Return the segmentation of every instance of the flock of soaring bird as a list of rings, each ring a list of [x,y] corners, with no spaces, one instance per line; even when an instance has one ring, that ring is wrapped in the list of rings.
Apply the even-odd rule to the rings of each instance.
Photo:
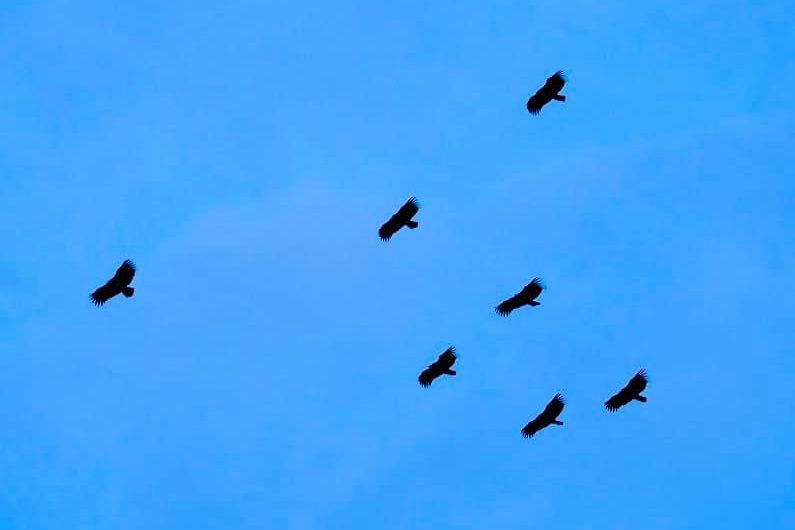
[[[110,299],[120,294],[128,298],[133,296],[135,290],[130,285],[135,275],[136,269],[133,261],[125,260],[111,279],[92,293],[89,298],[97,306],[102,306]],[[535,116],[547,104],[553,100],[563,102],[567,99],[560,92],[567,81],[562,71],[558,71],[546,80],[545,84],[529,98],[526,105],[528,111]],[[516,294],[499,303],[494,310],[501,316],[507,316],[515,310],[525,306],[535,307],[541,305],[537,300],[545,287],[540,279],[536,277]],[[633,401],[646,402],[647,398],[641,395],[648,383],[645,370],[640,369],[623,388],[605,402],[605,408],[612,413]],[[420,225],[412,219],[419,211],[419,205],[415,197],[411,197],[405,204],[380,227],[378,234],[383,241],[387,241],[402,228],[416,229]],[[558,392],[540,413],[520,430],[523,436],[529,438],[550,425],[564,425],[558,418],[564,409],[565,403],[563,395]],[[429,387],[434,380],[444,375],[455,376],[456,372],[452,368],[456,360],[455,348],[450,346],[418,376],[421,387]]]

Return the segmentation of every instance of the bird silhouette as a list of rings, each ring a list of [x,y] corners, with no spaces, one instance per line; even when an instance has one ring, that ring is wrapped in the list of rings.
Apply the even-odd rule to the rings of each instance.
[[[558,393],[553,398],[546,406],[544,410],[535,418],[526,424],[521,431],[522,435],[527,438],[531,438],[539,431],[551,425],[563,425],[563,422],[557,420],[557,418],[564,408],[565,404],[562,394]]]
[[[405,226],[411,229],[415,229],[420,225],[411,219],[419,210],[419,205],[415,197],[411,197],[391,218],[381,226],[378,232],[380,238],[384,241],[389,241],[396,232]]]
[[[127,298],[132,297],[135,289],[129,286],[135,275],[136,269],[134,263],[128,259],[124,261],[115,273],[113,277],[102,286],[95,290],[90,296],[91,301],[97,306],[102,306],[110,299],[119,294],[123,294]]]
[[[443,353],[439,355],[438,359],[430,365],[420,374],[418,379],[421,386],[425,387],[429,387],[436,378],[446,375],[455,376],[457,372],[451,369],[457,358],[454,346],[450,346]]]
[[[647,403],[647,398],[639,394],[647,387],[648,380],[646,370],[642,369],[637,372],[621,390],[606,401],[605,406],[608,411],[614,412],[634,400],[644,403]]]
[[[536,277],[518,293],[500,303],[495,309],[496,313],[501,316],[506,316],[516,309],[528,305],[535,307],[541,304],[535,300],[545,288],[540,278]]]
[[[558,71],[546,80],[545,84],[534,94],[528,100],[526,105],[528,112],[534,115],[538,114],[544,106],[553,100],[562,102],[566,101],[566,97],[559,94],[566,82],[566,78],[564,72]]]

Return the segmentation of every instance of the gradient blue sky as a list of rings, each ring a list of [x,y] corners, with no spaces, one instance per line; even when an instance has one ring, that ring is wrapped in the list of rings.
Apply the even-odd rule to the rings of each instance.
[[[0,222],[3,248],[0,264],[0,528],[27,530],[254,529],[638,529],[795,529],[795,301],[795,150],[795,11],[791,2],[437,1],[371,2],[41,1],[0,3]],[[137,262],[136,297],[95,309],[86,296],[127,257]],[[609,416],[601,404],[641,366],[650,372],[649,402]],[[568,100],[531,118],[524,109],[526,97],[559,67],[569,73]],[[549,284],[540,308],[498,319],[492,307],[537,274]],[[411,194],[421,199],[420,229],[382,244],[377,227]],[[518,431],[559,390],[567,395],[564,425],[525,441]],[[459,376],[422,391],[415,376],[450,343],[460,350]]]

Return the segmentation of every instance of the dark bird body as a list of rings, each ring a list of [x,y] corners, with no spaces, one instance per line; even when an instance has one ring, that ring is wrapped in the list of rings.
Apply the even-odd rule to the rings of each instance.
[[[645,370],[641,369],[636,375],[632,377],[625,387],[605,402],[605,406],[608,411],[614,412],[634,400],[639,401],[643,403],[647,402],[647,398],[639,394],[646,388],[648,381],[647,375]]]
[[[123,294],[127,298],[132,297],[135,289],[129,286],[133,279],[136,271],[134,263],[129,260],[125,260],[117,270],[113,277],[102,286],[95,290],[90,296],[91,301],[97,306],[101,306],[110,299],[119,294]]]
[[[535,115],[539,113],[542,108],[552,100],[564,102],[567,98],[559,93],[565,85],[566,79],[563,71],[558,71],[546,80],[545,84],[533,95],[529,98],[526,105],[528,112]]]
[[[420,374],[418,379],[421,386],[426,387],[430,386],[435,379],[444,375],[456,376],[456,371],[451,369],[457,358],[455,354],[455,348],[451,346],[441,354],[435,362],[430,365]]]
[[[540,279],[536,277],[518,293],[500,303],[495,309],[496,313],[501,316],[507,316],[514,310],[524,306],[529,305],[534,307],[540,305],[535,299],[539,296],[545,287]]]
[[[527,438],[531,437],[541,430],[551,425],[563,425],[563,422],[556,419],[563,410],[565,403],[562,394],[558,393],[553,398],[546,406],[544,410],[535,418],[528,423],[521,431],[522,435]]]
[[[388,221],[381,226],[378,232],[379,236],[383,241],[387,241],[399,230],[405,226],[410,229],[414,229],[418,227],[418,223],[411,219],[419,210],[419,205],[415,197],[411,197]]]

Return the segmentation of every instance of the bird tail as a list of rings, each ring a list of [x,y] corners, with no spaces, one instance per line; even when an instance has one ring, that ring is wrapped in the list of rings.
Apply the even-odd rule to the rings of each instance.
[[[418,227],[419,226],[418,222],[417,222],[410,220],[406,222],[406,226],[410,229],[414,229]]]
[[[133,296],[134,292],[134,288],[127,286],[123,287],[122,287],[121,291],[124,296],[128,298]]]
[[[534,307],[535,307],[540,305],[540,302],[538,302],[534,300],[533,300],[529,302],[529,306],[530,305]]]
[[[635,397],[635,399],[643,403],[647,402],[647,398],[645,396],[639,395]]]
[[[555,425],[563,425],[563,422],[556,420],[555,419],[552,423]]]
[[[553,96],[553,99],[557,101],[564,102],[566,101],[566,96],[557,94],[559,95],[557,95]]]
[[[447,375],[455,376],[456,375],[456,371],[454,370],[446,370],[444,373]]]

